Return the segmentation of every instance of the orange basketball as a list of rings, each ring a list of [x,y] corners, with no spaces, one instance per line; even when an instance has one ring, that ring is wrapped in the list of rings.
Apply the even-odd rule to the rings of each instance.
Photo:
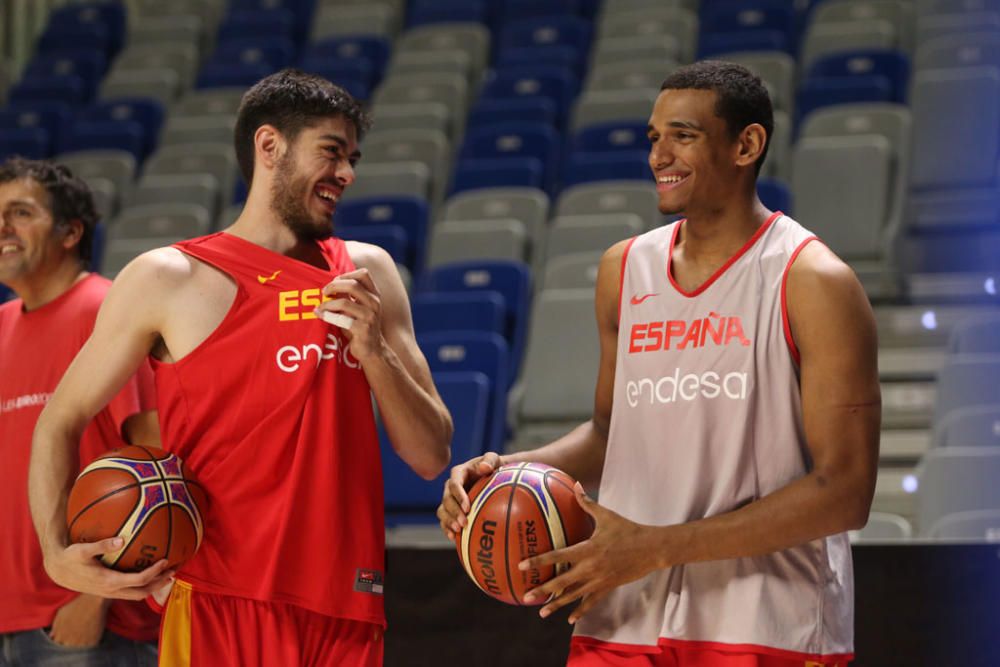
[[[589,537],[593,530],[593,520],[579,505],[574,492],[575,481],[567,474],[553,467],[536,463],[516,463],[502,466],[490,476],[478,480],[469,491],[471,506],[466,527],[456,536],[459,557],[469,576],[483,592],[507,604],[522,605],[525,593],[563,572],[566,565],[544,567],[523,572],[518,569],[518,563],[525,558],[573,545]]]
[[[207,498],[203,490],[191,477],[181,460],[175,455],[159,448],[140,446],[128,446],[100,456],[88,465],[79,475],[68,497],[67,520],[71,542],[93,542],[117,536],[124,538],[124,544],[118,552],[103,555],[102,563],[119,571],[138,571],[166,558],[170,567],[178,566],[192,556],[199,546],[203,535],[202,508],[207,507]]]

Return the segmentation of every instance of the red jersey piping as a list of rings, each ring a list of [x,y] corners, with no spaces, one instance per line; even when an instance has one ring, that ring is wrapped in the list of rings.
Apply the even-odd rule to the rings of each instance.
[[[731,266],[751,248],[779,217],[783,216],[783,212],[777,211],[772,214],[755,232],[739,250],[731,257],[704,283],[691,293],[686,291],[678,285],[673,276],[671,266],[673,250],[682,225],[687,219],[682,220],[676,224],[671,238],[666,265],[666,272],[669,281],[676,291],[683,296],[689,298],[697,297],[715,282]]]
[[[817,236],[811,236],[800,243],[795,249],[791,255],[782,275],[780,290],[780,304],[782,323],[785,339],[791,354],[797,366],[800,365],[800,353],[795,343],[791,330],[787,307],[787,282],[790,269],[800,253],[810,242],[818,240]]]
[[[637,237],[631,237],[625,247],[621,261],[620,274],[620,280],[618,300],[618,320],[620,324],[621,309],[626,263],[629,252],[632,245],[635,241]]]
[[[607,642],[584,636],[574,636],[571,641],[577,644],[593,646],[604,649],[637,654],[652,654],[659,653],[662,647],[671,647],[681,649],[697,649],[742,654],[764,655],[783,659],[808,661],[832,664],[853,660],[855,653],[829,654],[807,653],[754,644],[732,644],[719,642],[683,640],[664,638],[659,638],[656,646]]]

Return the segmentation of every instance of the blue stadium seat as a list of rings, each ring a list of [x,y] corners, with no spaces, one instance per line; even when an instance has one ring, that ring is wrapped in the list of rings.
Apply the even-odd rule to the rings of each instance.
[[[510,385],[508,374],[510,362],[507,341],[496,333],[468,332],[457,333],[442,332],[420,336],[417,341],[426,358],[432,373],[459,371],[483,372],[489,378],[489,408],[486,421],[485,451],[503,452],[506,429],[506,415],[507,391]]]
[[[578,78],[582,74],[585,63],[584,54],[572,47],[558,44],[536,46],[512,47],[501,50],[497,55],[495,65],[496,69],[521,68],[535,66],[548,66],[563,67],[571,70]]]
[[[478,291],[474,292],[427,292],[416,295],[411,302],[415,332],[419,335],[426,333],[449,331],[478,331],[502,334],[504,327],[504,300],[500,293],[493,291]]]
[[[407,20],[407,26],[412,27],[430,24],[459,22],[486,23],[488,19],[487,3],[483,0],[414,0],[410,5]]]
[[[506,260],[479,260],[446,264],[424,273],[421,277],[419,285],[420,293],[477,292],[494,292],[501,295],[503,304],[503,325],[501,331],[509,343],[510,355],[510,371],[508,375],[512,382],[518,375],[526,343],[532,295],[532,281],[530,268],[522,262]]]
[[[146,138],[143,126],[139,121],[133,120],[120,121],[114,120],[78,120],[72,124],[62,138],[59,153],[98,149],[119,149],[131,153],[139,164],[145,157]]]
[[[467,120],[466,130],[470,132],[474,128],[507,122],[524,123],[545,123],[553,126],[556,121],[556,108],[554,102],[545,98],[534,97],[533,98],[499,99],[483,99],[478,101],[471,111]]]
[[[376,78],[373,64],[368,58],[339,59],[326,56],[309,55],[300,60],[298,67],[304,71],[322,76],[339,85],[342,80],[359,82],[369,89],[373,86]]]
[[[772,211],[780,211],[790,216],[792,204],[790,191],[787,185],[779,181],[771,179],[762,178],[757,181],[757,193],[763,205]]]
[[[270,66],[274,71],[291,65],[295,58],[296,47],[291,39],[279,37],[270,39],[245,39],[228,41],[218,45],[211,57],[210,62],[218,64],[226,64],[230,65],[264,63]]]
[[[338,231],[338,236],[343,239],[367,243],[381,247],[391,256],[394,261],[400,264],[405,264],[406,258],[407,243],[406,232],[401,226],[394,224],[380,224],[363,226],[348,227]]]
[[[217,34],[217,42],[221,44],[231,41],[235,41],[259,39],[272,39],[278,37],[293,39],[295,35],[295,15],[289,10],[282,7],[272,9],[247,9],[230,11],[219,26]]]
[[[57,52],[37,55],[27,65],[24,73],[26,77],[40,77],[74,75],[81,79],[89,94],[93,94],[99,81],[106,71],[107,60],[104,54],[99,51],[61,50]]]
[[[459,155],[460,159],[493,159],[500,160],[526,158],[536,158],[541,165],[543,189],[551,190],[559,156],[559,137],[554,128],[549,125],[540,123],[502,123],[495,125],[481,127],[467,131]]]
[[[577,131],[573,138],[573,149],[578,151],[591,152],[633,150],[649,150],[649,141],[647,137],[647,123],[643,121],[620,120],[601,123],[586,126]]]
[[[109,54],[117,53],[124,44],[127,25],[125,8],[121,2],[90,2],[71,4],[52,11],[49,16],[48,26],[68,27],[81,26],[85,27],[97,25],[102,27],[107,33],[111,50]]]
[[[50,25],[39,38],[36,49],[38,54],[57,53],[68,48],[81,51],[98,51],[104,55],[110,60],[115,54],[114,42],[107,28],[101,24],[65,24],[63,25]]]
[[[494,70],[488,75],[481,94],[481,99],[546,98],[552,100],[556,107],[557,117],[559,124],[565,116],[573,99],[578,92],[579,82],[573,71],[565,67],[549,66],[538,66]]]
[[[78,107],[88,102],[91,96],[84,81],[77,75],[56,75],[44,77],[32,77],[28,79],[23,79],[8,91],[8,102],[24,105],[38,103],[63,103],[74,107]]]
[[[797,46],[796,37],[798,25],[798,17],[794,5],[785,0],[716,0],[701,4],[700,19],[700,28],[703,33],[720,34],[749,34],[763,32],[777,33],[785,46],[782,50],[794,50]]]
[[[795,113],[797,125],[811,112],[819,108],[840,104],[867,102],[890,102],[893,94],[889,79],[881,75],[857,75],[846,77],[810,77],[801,84],[797,93]]]
[[[267,11],[273,9],[277,6],[291,13],[293,17],[294,35],[296,42],[301,43],[305,38],[316,4],[315,0],[280,0],[276,4],[275,0],[229,0],[228,5],[229,11]]]
[[[51,143],[48,133],[40,127],[26,127],[4,128],[0,127],[0,160],[17,155],[31,159],[45,159],[51,155]]]
[[[230,65],[209,62],[202,67],[197,77],[196,88],[200,89],[230,87],[249,87],[276,70],[266,63],[246,63]]]
[[[415,276],[422,271],[427,241],[428,213],[426,201],[416,196],[389,195],[349,200],[339,204],[334,215],[334,228],[337,232],[362,227],[390,224],[399,227],[405,234],[405,246],[403,264],[407,266]]]
[[[59,143],[61,134],[71,122],[72,116],[71,106],[62,103],[36,103],[28,105],[13,105],[0,109],[0,129],[15,129],[19,128],[44,130],[46,134],[46,155],[50,154]]]
[[[604,180],[637,180],[652,181],[652,175],[648,160],[648,150],[586,152],[577,151],[570,154],[564,165],[561,187],[564,188],[581,183]]]
[[[379,80],[388,60],[390,51],[390,44],[385,38],[370,36],[341,36],[321,40],[307,45],[304,50],[301,58],[325,58],[336,61],[359,60],[363,59],[369,62],[375,78],[375,84]]]
[[[808,78],[844,78],[851,79],[857,77],[885,77],[890,91],[890,100],[899,103],[905,103],[909,80],[910,66],[909,58],[901,52],[893,49],[868,49],[836,53],[818,58],[809,69]]]
[[[149,98],[117,98],[96,103],[81,111],[77,116],[76,121],[119,123],[131,122],[140,124],[142,136],[142,154],[137,156],[137,160],[141,162],[144,158],[152,153],[156,146],[158,136],[164,120],[165,111],[163,105],[156,100]]]
[[[757,31],[712,33],[703,32],[700,36],[697,50],[699,59],[722,53],[752,51],[781,51],[790,52],[790,47],[782,32],[771,30],[761,30]]]
[[[3,284],[0,284],[0,303],[3,303],[16,297],[15,293]]]
[[[463,461],[483,453],[486,433],[486,424],[489,408],[489,378],[482,372],[450,371],[435,374],[433,378],[439,394],[452,416],[454,424],[454,432],[451,444],[452,461]],[[440,501],[442,486],[450,473],[450,468],[433,480],[428,481],[419,477],[394,452],[384,427],[380,424],[379,431],[387,521],[391,526],[394,522],[393,512],[426,512],[423,518],[428,524],[435,521],[433,511]]]
[[[100,271],[101,264],[104,252],[106,239],[106,225],[105,221],[99,221],[95,226],[92,238],[91,251],[91,257],[89,270],[96,273]]]
[[[499,52],[512,48],[527,47],[560,46],[569,47],[581,54],[585,54],[589,51],[592,30],[590,21],[571,15],[563,15],[515,20],[504,25],[501,31],[499,42]],[[516,15],[523,18],[527,14]]]
[[[500,24],[527,18],[533,18],[572,17],[580,12],[581,0],[501,0],[495,3],[496,21]]]
[[[461,159],[457,161],[454,171],[451,190],[452,194],[468,190],[498,187],[523,186],[542,189],[544,184],[544,168],[540,160],[536,158],[525,157],[523,158],[477,159]]]

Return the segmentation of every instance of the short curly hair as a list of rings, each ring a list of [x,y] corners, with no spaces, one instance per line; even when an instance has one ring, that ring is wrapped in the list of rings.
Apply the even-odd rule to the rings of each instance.
[[[717,99],[715,113],[727,123],[731,138],[735,139],[743,129],[752,124],[759,124],[766,130],[766,140],[763,152],[755,164],[755,173],[759,174],[767,155],[774,127],[773,107],[768,91],[759,76],[739,64],[721,61],[705,60],[681,67],[673,71],[662,84],[661,90],[681,90],[685,89],[710,90],[716,93]]]
[[[6,183],[17,180],[30,179],[36,182],[47,192],[49,200],[48,206],[56,226],[67,226],[76,219],[83,225],[83,233],[76,247],[79,260],[83,266],[89,265],[92,256],[94,233],[99,218],[91,191],[84,181],[73,174],[71,170],[64,165],[48,161],[27,159],[14,156],[0,164],[0,183]]]
[[[321,77],[292,68],[286,68],[260,80],[243,95],[238,112],[234,135],[235,152],[240,169],[247,185],[251,184],[254,168],[254,136],[258,128],[265,124],[273,125],[291,142],[304,128],[312,126],[320,119],[337,116],[343,117],[353,124],[359,141],[371,126],[371,117],[360,103],[344,89]]]

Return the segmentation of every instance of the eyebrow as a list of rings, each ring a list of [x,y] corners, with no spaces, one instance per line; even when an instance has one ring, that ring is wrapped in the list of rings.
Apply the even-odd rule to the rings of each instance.
[[[15,199],[7,202],[7,207],[14,206],[23,206],[33,208],[37,208],[38,204],[30,200]]]
[[[348,143],[344,137],[334,134],[325,134],[320,136],[320,140],[331,141],[338,144],[345,152],[348,148]],[[360,160],[361,154],[360,150],[355,150],[349,157]]]
[[[676,129],[687,129],[700,132],[705,132],[706,130],[698,124],[692,121],[685,121],[675,120],[668,123],[668,127]],[[647,127],[647,134],[656,131],[652,124],[648,124]]]

